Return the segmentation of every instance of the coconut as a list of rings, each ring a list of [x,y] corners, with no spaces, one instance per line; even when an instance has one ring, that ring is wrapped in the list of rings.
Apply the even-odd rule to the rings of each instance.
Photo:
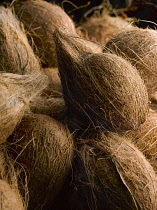
[[[106,47],[103,52],[109,51],[121,56],[130,61],[138,70],[142,78],[144,79],[149,95],[150,99],[152,96],[156,101],[157,99],[156,93],[157,87],[156,83],[157,81],[157,73],[156,71],[157,67],[156,63],[157,57],[157,31],[152,29],[145,29],[135,28],[134,30],[130,30],[122,32],[116,35],[107,42]]]
[[[57,121],[50,117],[45,115],[31,114],[32,115],[25,116],[15,130],[12,136],[9,137],[10,147],[10,153],[13,159],[14,159],[19,163],[23,165],[28,172],[27,176],[29,177],[28,181],[29,199],[28,209],[49,209],[51,203],[56,195],[61,189],[64,181],[71,167],[71,161],[73,154],[73,140],[72,136],[66,126]]]
[[[29,104],[31,100],[45,88],[48,82],[48,80],[47,76],[41,75],[20,75],[9,73],[0,73],[0,132],[1,134],[0,139],[0,143],[2,143],[7,139],[23,116],[29,109]]]
[[[138,148],[139,150],[143,152],[143,153],[150,162],[154,169],[157,174],[157,163],[156,165],[157,159],[157,112],[154,110],[150,109],[149,114],[146,121],[141,125],[137,131],[131,131],[126,133],[126,136],[132,138],[134,143]]]
[[[22,25],[13,14],[11,9],[2,7],[1,5],[0,10],[0,56],[1,58],[0,71],[15,73],[19,74],[34,73],[32,72],[38,73],[41,71],[39,63],[39,59],[35,56],[33,51],[28,42],[24,29]]]
[[[54,35],[59,68],[63,90],[64,99],[68,109],[72,116],[76,118],[79,121],[89,125],[89,122],[93,122],[95,126],[101,126],[106,129],[120,131],[120,132],[131,129],[137,129],[139,125],[145,121],[148,110],[148,97],[146,88],[143,81],[134,67],[126,60],[113,54],[107,53],[95,53],[89,48],[85,47],[79,39],[67,35],[57,30]]]
[[[103,196],[101,203],[96,203],[96,205],[102,205],[99,209],[140,209],[147,210],[151,209],[153,210],[157,209],[157,181],[155,173],[152,167],[143,154],[127,139],[111,133],[107,135],[100,133],[99,139],[93,140],[87,140],[80,150],[80,156],[81,156],[85,166],[85,168],[89,178],[89,183],[91,187],[91,191],[96,195],[95,192],[103,191],[99,195]],[[95,201],[101,199],[96,197],[95,197]],[[107,205],[103,206],[104,202]]]
[[[62,8],[54,4],[41,0],[28,0],[26,1],[20,1],[14,4],[15,10],[16,13],[19,18],[24,24],[25,28],[28,32],[28,36],[30,43],[35,45],[34,48],[35,52],[39,57],[44,67],[53,67],[57,65],[56,58],[54,41],[52,35],[55,29],[59,28],[69,33],[74,34],[76,35],[75,28],[74,24],[70,17],[66,14]]]
[[[78,29],[82,31],[82,33],[86,35],[91,39],[97,41],[102,44],[104,45],[110,38],[116,34],[126,30],[134,28],[127,20],[121,17],[111,17],[108,13],[107,11],[102,11],[104,12],[100,15],[96,15],[92,16],[79,26]]]
[[[6,147],[4,145],[0,145],[0,209],[3,210],[15,210],[19,209],[20,210],[24,210],[26,206],[24,204],[19,192],[17,182],[17,175],[14,168],[14,164],[12,160],[9,157],[7,153]]]

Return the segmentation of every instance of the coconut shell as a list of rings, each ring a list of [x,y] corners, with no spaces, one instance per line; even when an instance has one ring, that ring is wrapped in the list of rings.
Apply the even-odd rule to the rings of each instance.
[[[13,135],[9,137],[10,147],[10,153],[13,159],[14,159],[24,167],[28,172],[27,176],[29,177],[28,181],[29,199],[28,209],[49,209],[51,203],[56,195],[61,189],[65,179],[71,167],[71,162],[73,154],[73,140],[72,136],[66,126],[46,115],[31,114],[22,119],[21,123],[17,127]]]
[[[122,32],[116,35],[107,42],[104,52],[109,51],[121,56],[130,61],[138,70],[141,76],[145,82],[149,95],[149,97],[154,99],[157,100],[156,92],[157,90],[156,81],[157,83],[157,73],[156,71],[157,67],[156,63],[157,57],[157,31],[152,29],[145,29],[135,28],[134,30],[130,30]]]
[[[66,14],[62,8],[54,4],[41,0],[29,0],[25,1],[20,1],[14,4],[16,14],[23,23],[28,33],[28,38],[30,42],[34,47],[35,52],[39,57],[44,67],[53,67],[57,66],[57,62],[55,50],[55,46],[54,41],[52,36],[55,29],[59,28],[64,31],[76,35],[75,28],[74,24],[70,17]]]
[[[46,86],[48,82],[48,80],[47,76],[41,75],[21,75],[9,73],[0,73],[0,131],[1,135],[0,138],[0,143],[1,143],[5,142],[7,138],[11,135],[14,129],[19,122],[27,111],[29,110],[29,105],[30,101],[34,99]]]
[[[136,129],[145,121],[148,111],[148,96],[146,88],[143,81],[134,67],[126,60],[113,54],[107,53],[93,53],[91,49],[84,46],[80,40],[65,34],[57,30],[54,35],[59,68],[63,90],[64,99],[68,109],[72,116],[73,116],[79,121],[89,125],[89,122],[93,122],[95,126],[100,126],[106,129],[122,132],[123,131],[132,129]]]
[[[148,210],[150,209],[155,210],[157,207],[157,181],[155,173],[152,167],[145,157],[128,139],[121,137],[117,136],[117,134],[109,134],[106,136],[102,132],[98,140],[87,141],[80,150],[80,154],[84,163],[89,178],[91,189],[94,192],[102,191],[101,196],[104,196],[104,201],[108,202],[107,206],[102,207],[99,209],[139,209]]]
[[[143,152],[143,153],[150,162],[154,169],[157,174],[157,171],[157,133],[157,112],[154,110],[150,109],[149,114],[146,120],[139,128],[136,132],[134,131],[127,132],[126,136],[127,136],[133,139],[134,144],[139,148],[139,150]]]
[[[86,35],[91,39],[96,41],[104,45],[110,38],[116,34],[134,27],[128,22],[128,21],[120,17],[111,17],[106,11],[101,14],[102,15],[93,16],[89,18],[77,28],[82,31],[82,33]]]
[[[28,42],[23,26],[17,19],[12,12],[12,10],[8,8],[4,8],[3,6],[0,6],[0,59],[1,57],[0,71],[15,73],[20,74],[33,73],[38,73],[41,71],[39,61],[36,56],[35,56],[33,51]]]

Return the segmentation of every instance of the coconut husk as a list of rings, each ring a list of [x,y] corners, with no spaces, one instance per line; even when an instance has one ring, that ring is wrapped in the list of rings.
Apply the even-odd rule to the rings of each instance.
[[[103,45],[105,45],[108,40],[113,36],[116,34],[120,33],[122,31],[126,31],[126,30],[134,28],[127,20],[121,17],[111,17],[106,10],[101,15],[100,14],[96,16],[97,15],[92,16],[79,26],[78,29],[82,31],[82,33],[86,35],[91,39],[100,43]]]
[[[39,59],[35,56],[33,51],[28,42],[23,26],[17,19],[14,14],[13,14],[11,9],[0,6],[0,56],[1,58],[0,71],[15,73],[20,74],[35,73],[39,73],[41,70],[39,62]]]
[[[20,75],[9,73],[0,73],[0,132],[1,134],[0,139],[0,143],[2,143],[6,141],[6,140],[13,131],[16,126],[22,118],[27,111],[29,110],[29,105],[30,101],[34,99],[46,86],[48,82],[48,80],[47,76],[41,75]]]
[[[97,209],[141,209],[145,210],[150,209],[155,210],[157,207],[157,182],[155,173],[152,167],[143,154],[134,146],[132,142],[125,138],[117,136],[117,134],[111,134],[106,135],[101,132],[99,139],[93,140],[87,140],[80,150],[80,155],[84,163],[86,171],[88,175],[89,179],[89,183],[91,187],[91,191],[94,193],[93,198],[95,201],[95,205],[104,205],[97,203],[97,199],[99,202],[99,198],[95,197],[99,191],[102,191],[101,196],[105,197],[104,198],[104,203],[106,202],[105,206]]]
[[[85,123],[89,125],[89,122],[93,122],[95,126],[100,126],[105,129],[117,131],[121,132],[126,130],[137,129],[141,123],[145,122],[148,110],[148,97],[146,88],[143,81],[134,67],[126,60],[113,54],[107,53],[98,53],[94,54],[90,48],[85,47],[79,39],[65,34],[57,30],[54,35],[59,68],[63,90],[64,99],[68,109],[72,116],[78,119],[78,121]]]
[[[16,209],[22,210],[26,209],[26,203],[24,203],[24,201],[26,202],[25,198],[22,198],[25,200],[22,200],[21,196],[18,189],[17,180],[18,178],[14,168],[14,164],[12,160],[9,157],[7,153],[6,147],[4,145],[0,145],[0,209],[3,210],[18,210]]]
[[[64,117],[66,110],[66,108],[64,100],[62,97],[48,97],[47,95],[41,94],[43,95],[38,96],[32,101],[30,105],[30,109],[33,113],[40,114],[45,114],[55,118],[60,119]]]
[[[22,210],[26,209],[24,208],[20,197],[18,193],[13,189],[11,187],[6,181],[0,179],[0,204],[1,210]]]
[[[157,40],[156,42],[157,36],[157,31],[152,29],[145,29],[135,28],[134,30],[130,30],[122,32],[116,35],[107,42],[106,47],[103,52],[109,51],[121,56],[130,61],[138,70],[142,78],[144,79],[149,95],[150,98],[153,97],[153,99],[157,100],[156,92],[157,88],[156,84],[157,80],[156,65],[157,53],[157,44],[156,46]]]
[[[61,189],[65,179],[71,167],[71,162],[73,154],[73,140],[72,136],[66,126],[46,115],[31,114],[22,119],[21,123],[18,125],[13,134],[9,139],[10,145],[10,155],[19,163],[23,165],[28,172],[27,176],[29,177],[28,181],[29,199],[28,209],[49,209],[53,200],[56,195]]]
[[[58,68],[44,68],[43,71],[48,77],[49,78],[50,88],[57,92],[60,92],[61,94],[62,90],[61,82],[60,80]]]
[[[70,17],[66,14],[62,8],[54,4],[41,0],[29,0],[25,1],[17,1],[14,5],[16,14],[23,23],[27,32],[28,38],[30,42],[34,47],[35,52],[39,57],[44,67],[53,67],[57,66],[57,62],[55,50],[55,46],[54,41],[52,35],[55,29],[59,28],[64,31],[76,35],[75,28],[74,24]]]
[[[146,121],[142,124],[136,132],[131,131],[126,133],[126,136],[132,138],[132,139],[134,143],[138,148],[139,150],[143,152],[143,153],[149,161],[153,167],[156,173],[157,173],[157,164],[156,166],[157,158],[157,112],[154,110],[150,109],[149,114]]]
[[[44,68],[43,71],[48,77],[49,79],[49,83],[46,89],[44,89],[40,95],[38,95],[31,101],[30,108],[33,113],[51,115],[49,116],[60,118],[63,116],[66,110],[65,104],[62,93],[62,88],[58,70],[57,68]]]

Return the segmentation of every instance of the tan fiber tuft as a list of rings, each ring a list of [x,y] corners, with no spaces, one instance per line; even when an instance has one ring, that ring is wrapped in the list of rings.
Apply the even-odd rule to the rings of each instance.
[[[0,71],[15,73],[19,74],[34,73],[38,73],[42,70],[40,68],[39,61],[35,56],[32,49],[29,44],[22,25],[16,18],[12,12],[11,9],[0,6],[0,59],[1,57],[0,64]]]

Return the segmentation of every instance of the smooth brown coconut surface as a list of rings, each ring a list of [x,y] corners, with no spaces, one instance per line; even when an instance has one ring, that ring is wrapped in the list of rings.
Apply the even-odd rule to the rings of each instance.
[[[46,115],[31,114],[22,119],[21,123],[17,127],[13,135],[9,138],[10,146],[10,152],[13,158],[18,162],[23,165],[27,172],[28,178],[29,201],[28,208],[33,210],[38,209],[48,209],[53,200],[56,195],[61,189],[63,183],[71,167],[71,162],[73,154],[73,140],[72,136],[66,126]]]
[[[61,32],[57,31],[54,35],[59,68],[63,90],[64,99],[68,109],[72,116],[78,119],[78,121],[89,124],[89,122],[93,122],[95,126],[101,126],[109,130],[123,131],[133,129],[137,129],[139,125],[145,121],[148,110],[148,96],[146,88],[143,81],[134,67],[126,60],[113,54],[107,53],[98,53],[94,54],[91,49],[84,46],[79,39],[64,34]]]
[[[28,33],[28,37],[30,42],[34,47],[35,52],[39,57],[44,67],[53,67],[57,65],[57,62],[55,50],[55,46],[53,38],[53,33],[56,28],[59,28],[64,31],[71,34],[75,34],[76,36],[75,28],[74,24],[70,17],[66,14],[62,8],[54,4],[41,0],[28,0],[26,1],[16,1],[18,2],[14,4],[16,14],[23,23]]]
[[[17,182],[17,175],[14,168],[14,164],[10,157],[8,156],[6,148],[4,145],[0,145],[0,209],[3,210],[15,210],[19,209],[20,210],[24,210],[26,206],[26,203],[24,204],[19,192]]]
[[[78,27],[78,29],[82,31],[82,33],[86,35],[91,39],[96,41],[104,45],[105,45],[108,40],[113,36],[116,34],[129,29],[132,29],[133,27],[129,22],[122,18],[117,16],[118,17],[111,17],[106,10],[101,15],[93,16],[86,20],[86,22],[85,22]]]
[[[139,209],[148,210],[150,209],[155,210],[157,207],[157,182],[155,173],[152,167],[143,154],[126,138],[120,137],[115,134],[110,134],[107,136],[102,133],[98,140],[87,140],[83,147],[81,148],[80,153],[86,169],[90,182],[91,190],[95,191],[104,190],[104,200],[106,199],[108,203],[104,208],[108,210],[111,209]]]
[[[156,62],[157,58],[157,31],[152,29],[143,29],[135,28],[134,30],[126,31],[120,33],[116,35],[107,42],[106,47],[103,52],[112,52],[123,57],[124,58],[130,61],[138,70],[141,76],[144,80],[147,88],[148,89],[149,97],[154,99],[157,100],[156,93],[157,88],[156,84],[157,80],[157,70],[156,72],[157,66]]]
[[[32,49],[29,44],[24,30],[22,25],[13,14],[11,9],[0,6],[0,59],[1,57],[0,66],[0,71],[15,73],[20,74],[33,73],[37,73],[41,71],[39,63],[39,61],[35,55],[34,54]]]
[[[157,173],[157,135],[157,112],[154,110],[150,109],[149,114],[146,120],[139,128],[136,132],[131,131],[125,134],[129,137],[133,139],[134,144],[138,147],[140,151],[142,151],[153,167],[156,173]]]
[[[48,82],[48,80],[47,76],[41,75],[21,75],[9,73],[0,73],[0,132],[1,134],[0,139],[0,143],[1,143],[5,142],[7,138],[11,135],[14,129],[19,122],[27,111],[29,110],[29,105],[30,101],[34,99],[46,86]]]

